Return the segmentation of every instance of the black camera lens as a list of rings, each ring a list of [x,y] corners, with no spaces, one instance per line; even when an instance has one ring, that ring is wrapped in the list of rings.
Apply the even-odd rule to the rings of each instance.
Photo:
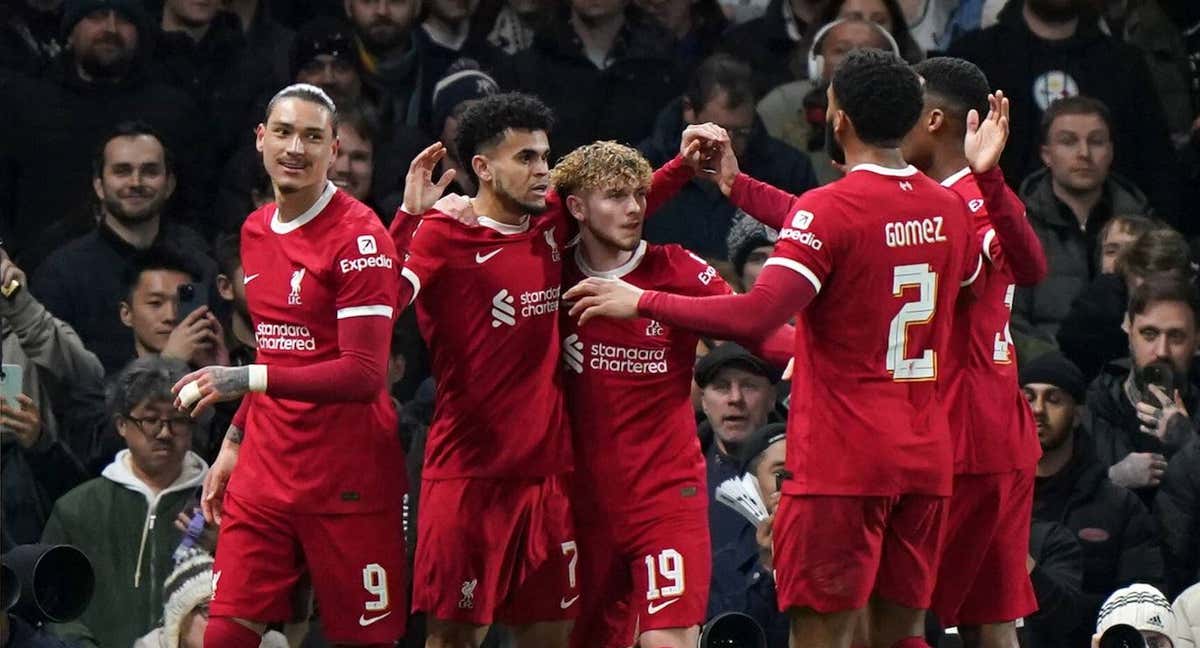
[[[194,298],[195,287],[191,284],[181,284],[178,289],[178,293],[181,300],[190,300]]]

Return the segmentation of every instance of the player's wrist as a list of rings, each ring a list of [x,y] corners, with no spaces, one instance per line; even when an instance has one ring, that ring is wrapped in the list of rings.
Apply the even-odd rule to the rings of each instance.
[[[268,372],[267,365],[259,364],[247,365],[248,390],[251,392],[266,392],[268,383]]]

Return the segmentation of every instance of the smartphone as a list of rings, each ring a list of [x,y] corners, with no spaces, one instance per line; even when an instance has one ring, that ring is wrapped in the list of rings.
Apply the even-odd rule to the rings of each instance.
[[[179,285],[177,289],[178,305],[177,322],[182,321],[189,315],[200,307],[207,304],[208,292],[207,287],[204,283],[198,282],[196,283],[186,283]]]
[[[1141,370],[1141,382],[1143,386],[1142,401],[1156,407],[1160,405],[1157,398],[1150,393],[1149,386],[1154,385],[1160,387],[1169,398],[1173,398],[1175,389],[1175,374],[1172,366],[1168,362],[1158,361],[1148,365]]]
[[[12,364],[4,364],[0,366],[0,397],[6,401],[8,406],[15,408],[19,408],[19,402],[17,398],[22,392],[23,369],[20,365]]]

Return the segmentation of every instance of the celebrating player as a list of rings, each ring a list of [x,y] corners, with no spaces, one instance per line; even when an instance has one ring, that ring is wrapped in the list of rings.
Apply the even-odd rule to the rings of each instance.
[[[552,125],[552,114],[538,99],[523,94],[500,94],[478,100],[460,118],[457,148],[480,186],[472,205],[478,223],[470,226],[437,212],[418,219],[441,195],[448,177],[432,182],[432,168],[443,153],[436,151],[413,162],[424,171],[406,185],[404,207],[391,229],[401,240],[419,223],[403,273],[401,304],[415,302],[419,327],[431,351],[437,385],[436,414],[427,441],[419,517],[413,607],[430,615],[428,647],[478,646],[493,621],[513,625],[519,646],[566,647],[572,619],[579,613],[578,546],[574,536],[564,477],[573,464],[561,387],[559,305],[565,250],[573,228],[557,195],[550,190],[548,133]],[[719,143],[710,125],[685,130],[680,156],[657,171],[648,203],[660,202],[688,181],[699,162],[702,139]]]
[[[241,231],[245,292],[258,343],[257,364],[240,367],[207,367],[184,377],[175,387],[178,405],[197,415],[216,402],[246,395],[205,485],[202,507],[221,524],[213,580],[214,592],[204,644],[224,648],[256,648],[267,623],[291,619],[291,593],[306,567],[312,578],[326,636],[335,644],[388,645],[403,634],[407,617],[402,526],[403,456],[396,430],[396,414],[385,387],[400,260],[391,238],[372,211],[325,179],[337,150],[335,106],[330,98],[316,86],[297,84],[281,90],[268,105],[265,123],[258,125],[256,144],[273,184],[276,200],[248,216]]]
[[[986,260],[972,299],[959,300],[954,321],[953,352],[946,358],[947,392],[951,431],[955,439],[954,483],[944,549],[932,606],[942,624],[957,626],[966,646],[1008,647],[1016,645],[1015,620],[1035,612],[1037,605],[1026,565],[1032,508],[1034,474],[1040,453],[1034,418],[1018,384],[1015,351],[1008,329],[1015,285],[1034,285],[1045,275],[1047,265],[1038,239],[1026,219],[1022,202],[1009,190],[996,163],[1007,135],[1008,101],[1001,93],[991,95],[986,77],[977,66],[964,60],[939,56],[918,64],[914,70],[924,78],[924,111],[903,145],[905,159],[961,196],[973,214],[974,242]],[[987,112],[987,118],[981,126],[979,116]]]
[[[937,401],[938,368],[949,349],[950,321],[960,284],[972,282],[981,264],[971,240],[969,214],[959,198],[906,164],[898,147],[921,113],[922,99],[919,78],[901,59],[877,50],[852,51],[836,72],[828,92],[827,129],[832,157],[851,171],[842,179],[797,198],[740,174],[731,176],[725,170],[737,163],[723,156],[721,186],[735,204],[752,215],[783,225],[776,248],[752,290],[744,295],[696,298],[644,290],[617,279],[589,278],[567,292],[582,326],[595,317],[648,317],[668,326],[684,326],[715,337],[760,337],[798,312],[786,467],[793,476],[786,480],[774,523],[774,549],[779,606],[791,614],[793,645],[848,647],[859,612],[869,604],[873,645],[903,648],[923,646],[923,611],[930,601],[951,479],[952,448],[944,410]]]
[[[705,474],[690,397],[691,376],[698,336],[685,329],[661,324],[651,319],[598,320],[581,329],[569,318],[563,321],[567,408],[575,444],[576,471],[572,478],[571,498],[579,537],[581,577],[586,584],[570,645],[579,648],[623,648],[636,644],[658,648],[693,648],[706,612],[711,566]],[[619,277],[636,286],[698,296],[731,294],[730,288],[707,262],[676,245],[651,245],[641,239],[646,196],[650,186],[651,166],[636,150],[613,142],[599,142],[574,149],[555,166],[550,177],[571,216],[581,225],[579,241],[566,261],[564,285],[569,286],[588,277]],[[782,327],[766,344],[765,353],[782,367],[790,357],[790,327]]]

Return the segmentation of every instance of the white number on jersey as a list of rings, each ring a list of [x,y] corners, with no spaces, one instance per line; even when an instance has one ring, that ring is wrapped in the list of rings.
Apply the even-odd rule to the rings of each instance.
[[[569,586],[573,591],[576,587],[576,571],[578,559],[578,554],[577,543],[573,541],[562,542],[561,548],[564,556],[569,556],[568,572]]]
[[[936,306],[937,276],[928,264],[899,265],[894,268],[893,285],[893,294],[898,297],[902,295],[905,288],[915,286],[919,288],[918,300],[905,303],[891,322],[889,334],[886,366],[894,381],[916,381],[933,380],[936,376],[936,353],[931,349],[923,349],[918,357],[910,357],[907,347],[908,327],[931,322]]]
[[[1013,342],[1010,329],[1010,321],[1006,319],[1004,330],[995,334],[994,342],[993,359],[996,364],[1010,364],[1012,360],[1010,349]],[[1013,283],[1007,286],[1004,303],[1010,314],[1013,306],[1015,286]]]
[[[683,557],[678,551],[668,547],[659,553],[656,560],[654,555],[646,555],[645,559],[648,575],[648,588],[646,596],[648,601],[653,601],[663,598],[669,598],[681,596],[685,589]],[[658,584],[660,576],[664,583],[670,582],[659,589]]]
[[[368,612],[375,612],[389,609],[389,598],[387,584],[387,575],[385,569],[378,564],[372,563],[363,568],[363,588],[377,599],[366,602],[365,607]]]

